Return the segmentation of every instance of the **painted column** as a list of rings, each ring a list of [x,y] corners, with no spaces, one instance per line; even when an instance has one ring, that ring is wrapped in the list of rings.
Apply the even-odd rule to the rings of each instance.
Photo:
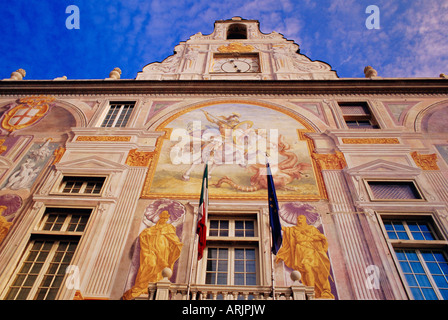
[[[120,260],[122,256],[127,237],[129,232],[137,204],[146,175],[148,158],[141,159],[142,153],[131,149],[127,162],[128,165],[136,165],[129,168],[124,182],[123,187],[114,211],[110,219],[103,239],[103,243],[99,252],[93,265],[93,270],[90,275],[88,285],[82,293],[84,297],[99,298],[109,298],[112,291],[112,287],[117,273]],[[133,158],[138,159],[138,161],[131,160]]]
[[[350,191],[348,187],[342,170],[346,165],[345,159],[342,153],[338,152],[335,154],[314,154],[313,156],[317,161],[322,173],[327,192],[330,205],[331,213],[338,235],[346,264],[345,269],[349,276],[351,282],[354,299],[363,300],[368,300],[385,299],[379,291],[367,288],[366,283],[367,278],[366,269],[369,266],[374,264],[366,240],[365,230],[362,229],[361,219],[365,219],[364,213],[357,212],[350,195]]]
[[[433,191],[437,198],[448,206],[448,182],[442,171],[441,172],[437,164],[437,154],[420,154],[416,152],[412,152],[411,155],[416,165],[422,169],[426,179],[429,183]],[[448,216],[445,209],[445,212],[439,212],[439,213],[443,219],[442,220],[446,227],[448,227]],[[428,200],[434,201],[434,198]],[[431,194],[430,197],[434,197]]]

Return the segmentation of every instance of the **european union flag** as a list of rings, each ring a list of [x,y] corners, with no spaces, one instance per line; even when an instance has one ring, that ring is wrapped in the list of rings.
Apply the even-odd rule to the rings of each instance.
[[[272,236],[272,254],[276,255],[282,244],[281,222],[280,224],[278,203],[273,179],[270,167],[268,161],[266,165],[267,167],[267,182],[269,202],[269,208],[270,224]]]

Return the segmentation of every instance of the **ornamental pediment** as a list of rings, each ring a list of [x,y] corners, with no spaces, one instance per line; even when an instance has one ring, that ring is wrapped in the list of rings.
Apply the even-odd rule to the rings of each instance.
[[[122,171],[128,168],[126,166],[118,163],[104,158],[99,156],[91,156],[83,158],[67,161],[56,164],[56,169],[61,171],[65,173],[72,172],[79,172],[93,170],[96,172],[107,172]]]
[[[365,177],[370,176],[379,177],[404,176],[411,177],[416,176],[420,174],[422,170],[418,168],[404,164],[385,160],[381,159],[378,159],[346,170],[346,173],[353,176],[363,176]]]

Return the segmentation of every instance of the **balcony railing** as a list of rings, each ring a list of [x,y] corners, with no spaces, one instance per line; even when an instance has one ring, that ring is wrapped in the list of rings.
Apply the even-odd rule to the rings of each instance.
[[[273,291],[271,286],[242,286],[228,285],[224,286],[220,285],[196,284],[189,285],[185,284],[175,284],[170,282],[167,277],[156,283],[151,283],[148,287],[148,294],[137,297],[138,301],[147,299],[152,300],[314,300],[314,288],[305,286],[296,279],[291,286],[275,286]]]
[[[202,285],[192,285],[188,294],[188,286],[185,284],[179,284],[163,283],[159,282],[150,285],[148,289],[149,294],[140,297],[137,299],[162,300],[273,300],[273,294],[272,287],[268,286],[230,286]],[[274,291],[275,300],[309,300],[314,299],[314,288],[301,285],[287,287],[276,287]]]

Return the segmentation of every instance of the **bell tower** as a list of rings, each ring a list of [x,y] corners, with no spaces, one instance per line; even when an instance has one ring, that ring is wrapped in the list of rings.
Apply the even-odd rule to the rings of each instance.
[[[246,20],[239,17],[233,17],[232,19],[216,21],[214,31],[208,35],[204,35],[200,32],[192,36],[186,41],[181,43],[174,48],[175,53],[161,62],[148,63],[137,75],[136,80],[303,80],[338,79],[337,75],[328,64],[318,61],[312,61],[304,55],[299,53],[299,46],[292,41],[285,39],[283,35],[274,31],[268,34],[261,33],[258,20]]]

